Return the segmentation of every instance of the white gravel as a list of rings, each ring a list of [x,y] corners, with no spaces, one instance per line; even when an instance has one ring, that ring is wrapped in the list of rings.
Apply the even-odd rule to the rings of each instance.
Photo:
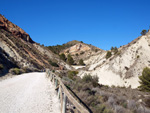
[[[60,103],[56,94],[55,89],[51,82],[47,79],[45,75],[47,73],[27,73],[29,74],[24,74],[8,79],[1,81],[0,82],[0,113],[60,113]]]

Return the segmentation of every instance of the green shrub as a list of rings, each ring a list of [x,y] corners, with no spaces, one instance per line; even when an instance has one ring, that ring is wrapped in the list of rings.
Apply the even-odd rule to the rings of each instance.
[[[70,54],[68,54],[67,59],[68,64],[73,65],[74,63],[74,61]]]
[[[113,54],[109,51],[107,51],[106,58],[107,59],[111,57],[112,55]]]
[[[12,71],[15,75],[18,75],[22,73],[21,69],[17,68],[13,68]]]
[[[95,52],[98,52],[98,49],[95,49]]]
[[[79,65],[85,65],[85,62],[84,64],[83,59],[80,59],[79,61]]]
[[[57,63],[50,60],[49,59],[49,64],[50,64],[55,67],[59,67],[59,65]]]
[[[68,71],[68,78],[72,79],[72,80],[76,79],[74,78],[78,73],[78,71]]]
[[[140,82],[140,84],[139,89],[145,91],[150,91],[150,68],[147,67],[143,69],[142,76],[139,76]]]
[[[1,71],[4,67],[3,64],[0,64],[0,69]]]
[[[98,82],[99,79],[98,76],[93,76],[93,77],[89,74],[85,74],[82,79],[82,81],[86,83],[91,82],[94,87],[97,87],[99,85]]]
[[[79,56],[77,52],[75,55],[78,56]]]
[[[96,87],[100,84],[98,84],[99,79],[97,75],[96,75],[92,77],[92,83],[94,87]]]
[[[66,57],[64,53],[60,54],[60,59],[63,59],[61,60],[66,61]]]
[[[82,55],[86,52],[83,51],[79,54]]]
[[[143,31],[142,29],[141,35],[145,35],[147,32],[148,31],[144,29]]]
[[[89,74],[85,74],[82,79],[83,82],[91,82],[92,80],[92,76]]]
[[[113,54],[117,54],[118,52],[118,48],[116,47],[111,47],[111,51],[115,53]]]
[[[137,55],[137,59],[138,58],[141,56]]]

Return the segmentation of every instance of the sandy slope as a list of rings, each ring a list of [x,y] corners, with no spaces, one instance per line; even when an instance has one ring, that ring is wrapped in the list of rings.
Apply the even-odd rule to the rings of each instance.
[[[117,86],[123,86],[127,87],[131,86],[131,88],[136,88],[140,85],[139,82],[139,76],[143,75],[142,74],[143,69],[146,67],[150,67],[150,30],[146,35],[139,37],[130,43],[119,48],[119,52],[117,55],[113,55],[108,59],[105,58],[106,54],[106,53],[99,54],[91,57],[88,59],[84,61],[88,66],[89,68],[84,71],[81,70],[78,75],[82,77],[83,76],[86,74],[97,75],[99,78],[99,82],[100,84],[112,86],[112,85]]]
[[[54,87],[51,82],[48,81],[45,76],[45,73],[27,73],[29,74],[24,74],[8,79],[4,80],[0,82],[0,113],[60,113],[60,103],[54,89]]]

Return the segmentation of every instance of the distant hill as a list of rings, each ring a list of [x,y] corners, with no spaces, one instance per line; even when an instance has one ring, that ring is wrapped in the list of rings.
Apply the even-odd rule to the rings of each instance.
[[[59,55],[63,53],[64,53],[67,58],[67,55],[70,54],[73,58],[75,62],[75,64],[79,64],[79,60],[81,59],[85,59],[84,60],[89,57],[98,52],[100,52],[104,51],[92,45],[83,43],[82,41],[73,40],[73,41],[68,42],[62,45],[50,46],[47,47],[56,54],[60,54]]]
[[[49,49],[56,54],[58,54],[65,49],[66,49],[76,44],[81,42],[82,41],[72,40],[74,41],[70,41],[66,43],[61,45],[51,46],[47,46],[48,50]]]

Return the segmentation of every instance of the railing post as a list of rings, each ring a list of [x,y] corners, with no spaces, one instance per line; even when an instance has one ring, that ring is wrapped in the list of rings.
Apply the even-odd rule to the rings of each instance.
[[[53,74],[53,85],[55,82],[55,78]]]
[[[59,84],[58,91],[58,99],[60,99],[60,89],[61,91],[60,86]]]
[[[55,80],[55,88],[57,88],[58,84],[58,80],[56,78]]]
[[[64,92],[63,103],[63,108],[62,113],[66,113],[66,109],[67,97]]]
[[[61,84],[59,87],[60,91],[59,89],[60,93],[60,97],[61,107],[61,113],[62,113],[63,101],[63,97],[62,93]]]
[[[53,74],[51,74],[51,81],[53,81]]]

